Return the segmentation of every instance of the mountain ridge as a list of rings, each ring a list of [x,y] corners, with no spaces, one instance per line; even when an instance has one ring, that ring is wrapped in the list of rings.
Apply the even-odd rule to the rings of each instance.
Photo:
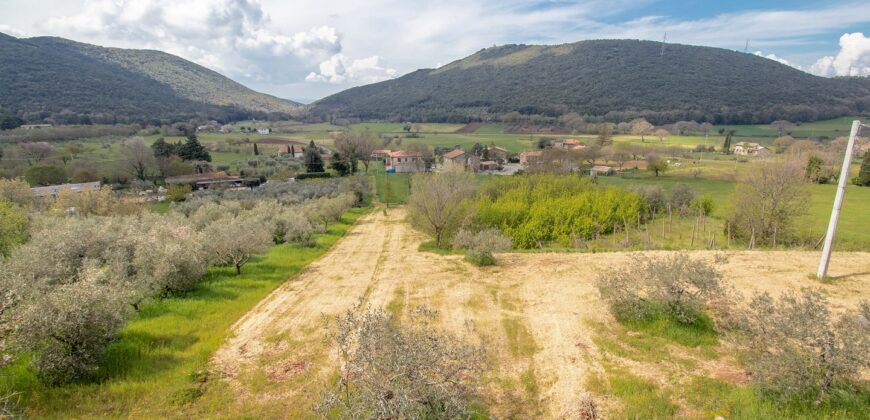
[[[313,103],[311,114],[319,118],[346,117],[369,119],[458,122],[497,119],[508,113],[554,117],[571,113],[623,120],[643,116],[658,123],[687,119],[724,123],[763,123],[778,119],[809,121],[865,112],[870,108],[870,78],[828,79],[812,75],[763,57],[717,48],[665,43],[663,52],[661,42],[630,40],[589,40],[559,45],[528,45],[512,44],[487,48],[436,69],[421,69],[391,80],[349,89]]]
[[[110,48],[54,37],[17,38],[4,34],[0,34],[0,103],[4,111],[22,114],[29,121],[51,119],[64,123],[75,123],[84,120],[107,123],[124,122],[173,122],[197,117],[224,120],[242,119],[254,115],[261,118],[271,113],[290,114],[300,111],[302,106],[295,102],[254,91],[210,69],[165,52],[153,50]]]

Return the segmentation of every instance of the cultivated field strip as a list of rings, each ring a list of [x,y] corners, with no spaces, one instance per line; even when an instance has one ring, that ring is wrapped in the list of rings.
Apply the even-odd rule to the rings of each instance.
[[[324,344],[324,316],[333,317],[363,300],[370,307],[381,307],[408,321],[408,312],[421,305],[437,310],[440,326],[486,346],[491,362],[489,371],[482,380],[482,393],[491,413],[499,417],[556,417],[570,412],[585,391],[589,376],[602,376],[601,355],[592,340],[596,332],[591,324],[615,325],[593,284],[596,277],[614,265],[628,264],[631,260],[628,253],[512,253],[500,255],[498,266],[480,269],[464,262],[461,256],[418,252],[419,243],[427,239],[404,222],[404,208],[373,212],[362,219],[334,248],[297,277],[275,291],[235,324],[235,335],[217,352],[213,363],[242,402],[250,405],[265,402],[285,404],[288,412],[305,413],[316,399],[317,390],[335,370],[335,360]],[[823,284],[808,278],[816,263],[817,252],[779,252],[728,252],[729,260],[724,269],[728,280],[746,297],[759,290],[775,294],[807,287],[821,288],[837,308],[851,307],[870,296],[870,253],[836,253],[832,269],[833,282]],[[660,366],[628,366],[639,375],[649,378]],[[697,252],[692,255],[713,259],[715,252]]]

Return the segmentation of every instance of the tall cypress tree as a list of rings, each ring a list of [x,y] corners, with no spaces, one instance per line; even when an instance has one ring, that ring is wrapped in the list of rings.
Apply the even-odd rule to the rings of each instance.
[[[735,132],[733,130],[729,130],[727,134],[722,147],[722,152],[725,154],[730,154],[731,152],[731,146],[732,136]]]
[[[255,156],[259,155],[258,146],[257,142],[253,143],[253,152]]]
[[[211,161],[211,157],[209,153],[199,142],[197,137],[194,133],[187,137],[187,142],[178,147],[177,154],[184,160],[198,160],[210,162]]]
[[[324,172],[324,165],[323,161],[313,140],[312,139],[308,147],[304,149],[303,160],[306,167],[306,172],[312,173],[313,172]]]

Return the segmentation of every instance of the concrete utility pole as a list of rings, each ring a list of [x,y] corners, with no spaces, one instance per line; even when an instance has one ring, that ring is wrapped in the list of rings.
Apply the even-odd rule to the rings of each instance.
[[[842,206],[852,160],[854,144],[862,123],[858,120],[854,120],[852,125],[838,182],[838,188],[836,194],[831,216],[826,235],[820,263],[818,268],[817,275],[818,279],[824,279],[827,273],[835,234],[840,213]]]

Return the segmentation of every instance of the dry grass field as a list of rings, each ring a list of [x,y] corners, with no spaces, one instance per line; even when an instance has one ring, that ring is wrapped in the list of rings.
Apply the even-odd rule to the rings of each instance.
[[[231,394],[229,412],[255,412],[265,416],[309,416],[322,388],[336,373],[336,358],[324,342],[326,320],[362,301],[368,306],[379,307],[405,318],[411,309],[422,304],[437,311],[440,326],[486,346],[491,363],[481,382],[482,403],[490,414],[500,418],[551,418],[570,415],[581,397],[592,394],[602,409],[613,417],[634,417],[633,407],[648,407],[654,413],[690,418],[711,418],[735,409],[699,394],[699,383],[734,391],[748,383],[728,340],[708,337],[686,345],[624,328],[612,318],[594,286],[595,278],[613,266],[631,262],[628,253],[510,253],[498,255],[499,265],[482,269],[464,262],[461,256],[417,251],[425,237],[406,224],[402,207],[367,214],[333,249],[263,300],[233,326],[234,334],[213,356],[213,369],[225,385],[211,391]],[[870,253],[835,253],[831,272],[832,280],[824,283],[809,278],[817,263],[817,252],[727,252],[726,278],[744,298],[758,291],[779,292],[819,287],[836,308],[851,307],[870,296]],[[694,252],[695,256],[713,259],[714,252]]]

